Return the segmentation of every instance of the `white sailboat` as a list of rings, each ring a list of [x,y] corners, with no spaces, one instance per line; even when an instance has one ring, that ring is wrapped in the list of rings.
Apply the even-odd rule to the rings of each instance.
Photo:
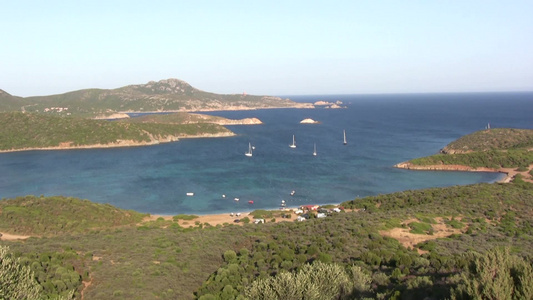
[[[343,143],[345,145],[347,145],[346,134],[345,130],[343,130],[343,134],[344,138]]]
[[[252,157],[253,156],[251,143],[249,143],[249,148],[248,152],[245,153],[245,156],[250,157]]]
[[[316,142],[314,145],[314,149],[313,156],[317,156],[316,146]]]
[[[295,140],[295,136],[293,134],[293,141],[291,145],[288,146],[291,148],[296,148]]]

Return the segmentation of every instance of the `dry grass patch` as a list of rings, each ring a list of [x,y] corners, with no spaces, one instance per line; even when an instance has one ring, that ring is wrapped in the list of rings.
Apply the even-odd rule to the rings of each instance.
[[[446,223],[447,218],[438,217],[435,218],[436,224],[430,224],[433,230],[433,234],[430,235],[426,234],[418,234],[410,232],[409,224],[414,222],[418,222],[418,219],[410,219],[403,222],[402,221],[402,225],[406,225],[406,228],[393,228],[389,230],[383,230],[378,232],[383,236],[390,237],[395,239],[399,241],[404,247],[409,248],[414,248],[419,243],[434,239],[447,237],[453,234],[459,234],[463,232],[459,229],[450,228]],[[418,253],[426,253],[422,250],[418,249]],[[454,219],[459,220],[459,217]]]

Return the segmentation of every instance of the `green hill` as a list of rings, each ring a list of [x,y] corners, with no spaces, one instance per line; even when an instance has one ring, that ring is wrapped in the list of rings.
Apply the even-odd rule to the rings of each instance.
[[[115,89],[87,89],[56,95],[31,97],[25,98],[15,97],[8,94],[2,97],[0,93],[0,111],[22,111],[55,114],[66,114],[87,116],[102,115],[107,115],[118,112],[181,111],[252,109],[280,107],[301,107],[306,106],[286,99],[268,96],[258,96],[243,94],[216,94],[198,90],[187,83],[177,79],[169,79],[156,82],[151,81],[146,84],[131,85]]]
[[[496,128],[494,129],[478,131],[464,136],[452,142],[442,149],[441,152],[445,154],[463,153],[494,150],[505,150],[523,148],[533,148],[533,130],[529,129]]]
[[[431,169],[445,168],[446,165],[459,165],[474,168],[489,168],[493,169],[508,168],[518,168],[523,171],[527,171],[533,163],[533,130],[529,129],[510,129],[502,128],[479,131],[462,137],[457,140],[452,142],[443,149],[440,154],[414,159],[404,163],[398,164],[397,167],[414,169],[419,168],[423,169],[426,166]]]
[[[75,198],[58,196],[59,197],[44,197],[26,196],[8,200],[0,201],[0,231],[21,235],[57,235],[87,232],[94,230],[107,229],[118,226],[131,225],[138,223],[147,215],[133,211],[122,210],[107,204],[99,204],[88,201]]]
[[[181,137],[208,136],[226,136],[234,134],[224,127],[216,124],[166,124],[144,123],[125,123],[100,120],[94,120],[60,116],[50,116],[39,114],[13,112],[11,113],[0,113],[0,150],[34,149],[56,147],[105,146],[119,146],[151,144],[166,141],[171,141]]]

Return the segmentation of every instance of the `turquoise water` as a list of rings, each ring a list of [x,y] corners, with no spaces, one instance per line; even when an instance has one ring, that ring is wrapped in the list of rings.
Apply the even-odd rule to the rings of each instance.
[[[396,95],[359,96],[355,95],[321,96],[292,96],[295,101],[339,100],[345,103],[347,109],[280,109],[253,111],[215,112],[209,113],[232,118],[258,117],[264,125],[242,126],[228,126],[238,135],[234,137],[209,139],[184,139],[177,142],[145,147],[56,151],[31,151],[0,154],[0,197],[7,198],[30,194],[74,196],[137,211],[161,214],[204,214],[278,208],[282,199],[290,206],[313,204],[338,203],[360,197],[410,189],[492,182],[500,178],[501,174],[485,173],[413,171],[392,168],[394,164],[417,157],[434,154],[447,144],[461,136],[484,128],[489,121],[493,127],[533,128],[533,93],[496,94]],[[253,157],[245,157],[249,141],[256,147]],[[321,124],[298,124],[304,118],[313,118]],[[289,148],[293,133],[296,137],[297,149]],[[348,146],[342,143],[344,128],[347,134]],[[318,156],[311,155],[316,142]],[[186,192],[194,192],[194,197],[187,196]],[[296,192],[294,196],[288,195],[292,190]]]

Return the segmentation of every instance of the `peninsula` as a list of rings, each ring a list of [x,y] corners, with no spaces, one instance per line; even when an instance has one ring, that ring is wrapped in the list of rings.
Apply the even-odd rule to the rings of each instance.
[[[233,132],[221,125],[243,125],[262,124],[259,119],[254,118],[239,120],[234,120],[218,117],[196,114],[183,113],[163,115],[152,115],[135,118],[127,118],[116,121],[98,120],[61,116],[15,112],[0,113],[0,152],[7,152],[33,150],[50,150],[92,148],[103,148],[137,146],[143,146],[176,141],[182,138],[226,137],[235,135]]]
[[[474,133],[464,136],[452,142],[442,149],[439,154],[415,159],[397,164],[394,167],[413,170],[465,171],[478,172],[499,172],[507,174],[503,182],[510,182],[518,173],[526,181],[533,181],[533,130],[529,129],[519,129],[498,128],[474,132]]]

